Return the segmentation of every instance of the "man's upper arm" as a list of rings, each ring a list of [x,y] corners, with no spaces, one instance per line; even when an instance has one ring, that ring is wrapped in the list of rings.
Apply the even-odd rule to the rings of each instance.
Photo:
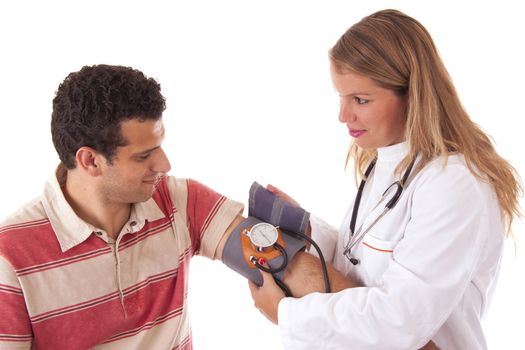
[[[235,218],[228,227],[221,238],[215,252],[214,259],[218,259],[222,261],[222,256],[224,248],[225,245],[228,238],[229,238],[233,231],[235,227],[236,227],[242,222],[244,218],[243,216],[239,214]]]
[[[179,234],[185,234],[189,236],[193,253],[212,259],[217,258],[218,245],[232,223],[243,209],[243,204],[229,199],[206,186],[192,179],[177,179],[170,177],[168,183],[171,199],[177,212],[178,223],[180,231]]]
[[[30,349],[32,337],[31,327],[25,304],[23,293],[12,267],[4,257],[0,255],[0,349]]]

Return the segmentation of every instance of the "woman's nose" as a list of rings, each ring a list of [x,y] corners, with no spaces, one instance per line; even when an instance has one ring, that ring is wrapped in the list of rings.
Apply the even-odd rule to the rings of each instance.
[[[339,120],[341,123],[345,123],[352,122],[356,120],[356,116],[352,109],[343,101],[341,101],[339,115]]]

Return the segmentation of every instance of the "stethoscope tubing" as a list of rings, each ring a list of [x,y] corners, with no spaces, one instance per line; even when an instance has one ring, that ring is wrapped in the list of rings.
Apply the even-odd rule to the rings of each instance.
[[[356,235],[351,235],[348,242],[345,247],[343,254],[348,254],[362,239],[375,225],[387,212],[391,210],[391,208],[387,207],[384,208],[384,209],[378,217],[363,231],[361,230],[362,228],[362,224],[359,228]]]
[[[380,215],[364,230],[362,229],[363,225],[362,223],[354,235],[354,230],[359,206],[363,190],[367,179],[375,165],[377,159],[372,160],[365,172],[365,175],[359,187],[354,204],[349,229],[349,237],[342,254],[350,260],[350,252],[376,224],[384,216],[393,208],[394,208],[402,194],[406,183],[414,165],[416,158],[414,158],[406,170],[401,180],[393,183],[384,191],[380,200],[372,210],[373,212],[385,199],[387,194],[393,186],[397,186],[395,192],[392,198],[388,201]]]

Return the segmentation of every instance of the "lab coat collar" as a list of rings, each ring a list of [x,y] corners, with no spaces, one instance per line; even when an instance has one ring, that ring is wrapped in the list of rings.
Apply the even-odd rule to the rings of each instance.
[[[408,154],[409,150],[408,142],[406,141],[400,143],[385,147],[377,148],[378,157],[378,161],[393,162],[399,162]]]

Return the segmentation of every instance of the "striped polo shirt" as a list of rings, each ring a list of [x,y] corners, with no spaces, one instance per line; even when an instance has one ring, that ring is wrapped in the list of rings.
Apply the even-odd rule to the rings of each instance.
[[[132,206],[130,217],[116,240],[112,240],[101,230],[80,219],[65,199],[55,175],[46,184],[43,196],[27,204],[0,224],[0,349],[180,349],[192,349],[190,324],[187,309],[188,268],[191,256],[198,254],[212,259],[219,242],[231,222],[244,209],[242,204],[228,199],[194,180],[165,177],[160,181],[151,199]]]

